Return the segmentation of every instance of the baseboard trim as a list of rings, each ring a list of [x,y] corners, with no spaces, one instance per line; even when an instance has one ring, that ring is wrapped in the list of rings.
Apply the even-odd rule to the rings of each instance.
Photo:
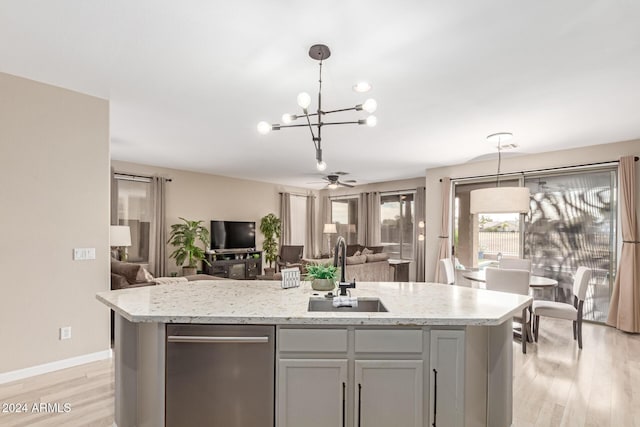
[[[63,369],[110,358],[113,356],[111,349],[83,355],[26,368],[8,372],[0,373],[0,384],[3,384],[34,376],[43,374]]]

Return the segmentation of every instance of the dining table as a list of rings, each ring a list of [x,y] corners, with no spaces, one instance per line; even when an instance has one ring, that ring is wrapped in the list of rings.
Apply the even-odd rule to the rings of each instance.
[[[554,300],[556,300],[557,292],[558,280],[542,276],[530,275],[530,287],[536,289],[553,289],[553,294]],[[486,283],[486,274],[485,270],[465,270],[461,273],[463,277],[474,282],[482,283]]]

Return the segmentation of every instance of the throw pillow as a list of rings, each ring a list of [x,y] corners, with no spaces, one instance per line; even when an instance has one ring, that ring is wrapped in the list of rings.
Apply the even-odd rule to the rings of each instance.
[[[365,247],[361,252],[362,255],[367,255],[375,253],[371,250]]]
[[[154,280],[154,278],[152,274],[145,268],[143,267],[142,269],[144,274],[145,280],[145,281],[150,282]]]
[[[376,254],[372,254],[366,255],[366,262],[373,262],[384,261],[389,259],[389,254],[387,253],[378,253]]]
[[[359,250],[355,252],[353,256],[358,256],[362,255],[361,250],[360,252]]]

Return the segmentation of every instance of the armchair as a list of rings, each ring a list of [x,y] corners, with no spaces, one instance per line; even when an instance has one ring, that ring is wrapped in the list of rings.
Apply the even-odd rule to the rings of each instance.
[[[300,265],[303,255],[304,245],[282,245],[280,249],[276,264],[277,271],[292,265],[293,264]]]

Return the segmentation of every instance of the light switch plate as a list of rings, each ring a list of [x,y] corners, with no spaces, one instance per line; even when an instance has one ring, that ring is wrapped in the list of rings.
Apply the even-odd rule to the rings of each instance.
[[[73,260],[94,260],[96,259],[96,255],[95,248],[74,248],[73,251]]]

